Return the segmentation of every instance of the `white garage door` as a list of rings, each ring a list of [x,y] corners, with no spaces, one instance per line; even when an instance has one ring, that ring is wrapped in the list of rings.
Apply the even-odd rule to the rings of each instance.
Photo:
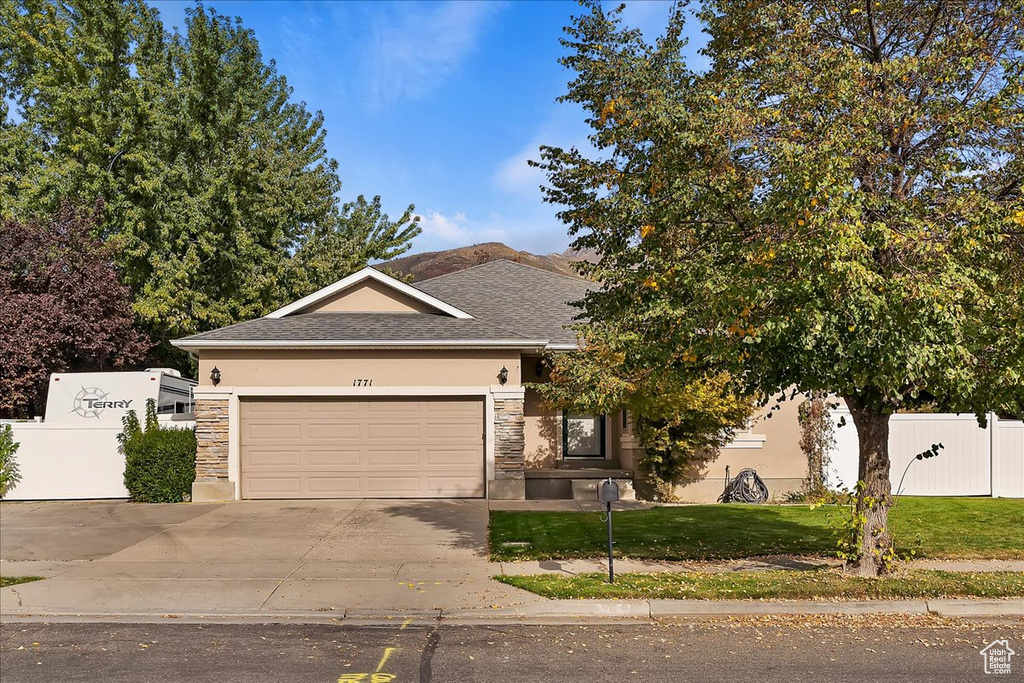
[[[484,497],[483,401],[479,398],[444,398],[316,399],[312,398],[243,400],[240,406],[241,428],[241,485],[243,498],[389,498]]]

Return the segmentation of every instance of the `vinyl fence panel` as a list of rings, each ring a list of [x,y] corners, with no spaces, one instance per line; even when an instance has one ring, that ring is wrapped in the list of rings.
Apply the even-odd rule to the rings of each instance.
[[[119,425],[100,424],[87,426],[38,423],[12,423],[14,441],[20,444],[15,456],[22,480],[6,494],[5,500],[57,500],[113,498],[127,498],[129,495],[123,484],[124,457],[120,451],[117,436],[121,430]]]
[[[892,416],[890,423],[890,478],[893,492],[908,495],[935,496],[987,496],[1024,497],[1024,424],[1019,421],[1001,421],[990,415],[987,428],[980,427],[974,415],[906,413]],[[845,421],[846,425],[835,430],[836,445],[831,455],[829,484],[832,488],[852,490],[858,478],[859,441],[848,410],[843,406],[831,413],[835,424]],[[916,455],[939,443],[943,445],[938,457],[916,460]],[[900,480],[906,469],[906,475],[900,490]]]
[[[905,468],[907,472],[901,494],[929,496],[986,495],[991,494],[991,438],[989,430],[979,427],[977,419],[972,415],[928,414],[898,414],[891,417],[890,440],[891,479],[894,493]],[[940,443],[944,446],[937,457],[917,461],[915,456],[933,445]]]
[[[997,420],[994,424],[993,447],[993,497],[1024,498],[1024,422]]]

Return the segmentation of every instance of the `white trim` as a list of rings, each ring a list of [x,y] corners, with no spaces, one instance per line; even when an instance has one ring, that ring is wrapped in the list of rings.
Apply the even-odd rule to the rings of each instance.
[[[274,319],[281,318],[300,311],[320,301],[344,290],[367,279],[372,279],[418,301],[459,319],[473,319],[471,315],[445,302],[418,289],[380,272],[368,266],[303,298],[270,313],[264,317]]]
[[[484,421],[485,477],[485,499],[490,499],[490,494],[489,487],[495,476],[495,441],[494,418],[494,395],[489,392],[484,395],[485,410]]]
[[[214,348],[231,349],[267,349],[338,348],[361,349],[412,348],[438,349],[461,348],[475,349],[480,348],[501,348],[505,349],[520,348],[546,348],[547,340],[531,340],[527,339],[509,340],[328,340],[193,340],[187,339],[171,340],[171,345],[185,350]]]
[[[234,486],[234,500],[241,500],[241,462],[240,446],[241,436],[240,403],[238,394],[232,393],[229,398],[228,407],[228,479]]]
[[[581,349],[577,343],[557,343],[553,344],[548,342],[545,346],[545,350],[556,351],[572,351]]]
[[[490,394],[496,399],[508,400],[515,399],[525,399],[525,387],[521,385],[508,386],[506,385],[491,385],[489,388]]]
[[[249,386],[227,387],[225,393],[232,393],[240,397],[290,397],[313,396],[317,397],[332,396],[345,397],[364,396],[481,396],[490,394],[491,386],[438,386],[424,385],[422,386],[376,386],[362,387],[340,386]]]
[[[733,440],[721,447],[722,450],[739,449],[763,449],[767,439],[767,435],[746,432],[742,433],[738,433],[734,436]]]

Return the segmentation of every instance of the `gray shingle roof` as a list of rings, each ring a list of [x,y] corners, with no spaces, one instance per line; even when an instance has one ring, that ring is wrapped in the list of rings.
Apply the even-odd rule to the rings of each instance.
[[[509,261],[496,261],[416,283],[416,288],[472,315],[474,319],[459,319],[444,314],[325,312],[294,314],[279,318],[260,318],[192,336],[180,341],[186,349],[190,342],[250,343],[255,342],[286,342],[298,345],[319,342],[357,345],[361,342],[393,342],[397,344],[414,344],[434,341],[454,344],[508,342],[508,346],[531,346],[530,342],[545,341],[555,344],[575,344],[575,334],[566,328],[580,311],[567,303],[581,299],[594,284],[578,278],[554,273]]]
[[[415,283],[415,287],[472,315],[533,338],[549,339],[553,344],[570,344],[576,342],[575,332],[566,328],[581,311],[569,303],[581,300],[594,284],[580,278],[555,273],[506,260],[498,260]]]
[[[406,341],[410,342],[433,341],[504,340],[524,341],[528,338],[484,321],[475,319],[459,319],[444,315],[405,313],[315,313],[295,314],[278,319],[260,318],[189,337],[188,340],[229,341]]]

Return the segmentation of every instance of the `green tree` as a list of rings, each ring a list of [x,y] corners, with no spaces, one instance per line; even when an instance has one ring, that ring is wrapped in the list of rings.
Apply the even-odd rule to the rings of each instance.
[[[743,3],[709,0],[696,13],[710,39],[703,51],[711,66],[699,73],[684,64],[682,31],[690,12],[678,6],[663,37],[652,45],[595,2],[567,29],[565,65],[577,74],[564,99],[585,108],[596,153],[543,147],[541,165],[549,175],[548,200],[566,207],[560,214],[576,238],[574,248],[597,250],[602,259],[584,270],[605,286],[585,299],[587,317],[633,339],[623,359],[626,373],[648,366],[679,382],[728,371],[737,392],[769,396],[790,389],[833,392],[848,403],[860,439],[858,517],[863,521],[858,569],[867,576],[885,571],[893,551],[887,520],[890,499],[888,432],[890,414],[929,400],[953,411],[1020,410],[1024,364],[1024,206],[1021,195],[1024,124],[1021,20],[1024,6],[1019,0],[958,3],[888,0]]]
[[[368,258],[383,258],[403,253],[419,230],[410,210],[395,223],[380,211],[380,200],[339,205],[337,163],[326,154],[323,116],[292,100],[292,91],[272,61],[265,61],[253,32],[235,20],[199,6],[189,10],[182,32],[166,33],[155,11],[140,0],[76,0],[69,2],[24,0],[0,4],[0,81],[18,116],[6,111],[0,134],[0,180],[3,184],[0,215],[24,217],[51,211],[66,198],[89,204],[98,197],[105,200],[98,230],[103,239],[115,246],[119,271],[133,292],[135,315],[157,342],[257,316],[363,266]]]
[[[582,329],[587,338],[579,351],[554,355],[549,360],[552,366],[551,382],[534,385],[552,405],[579,412],[600,414],[628,410],[644,453],[638,465],[659,500],[674,500],[676,485],[698,481],[705,476],[707,465],[718,457],[720,449],[734,438],[737,431],[747,427],[755,410],[754,401],[730,392],[732,384],[727,374],[692,378],[680,383],[678,373],[665,374],[656,366],[641,367],[625,361],[635,340],[630,334],[623,338],[615,327],[596,321]]]

